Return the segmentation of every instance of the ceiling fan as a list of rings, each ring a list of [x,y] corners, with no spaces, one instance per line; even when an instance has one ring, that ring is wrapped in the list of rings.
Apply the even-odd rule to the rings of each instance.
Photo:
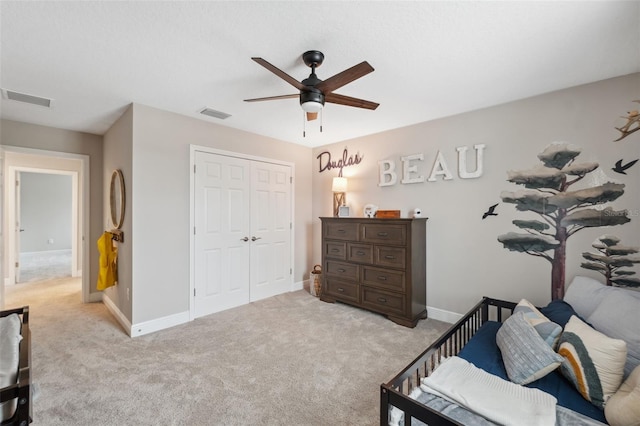
[[[312,50],[305,52],[302,56],[304,63],[311,68],[311,75],[300,82],[262,58],[252,57],[251,59],[264,67],[299,90],[299,94],[283,95],[250,99],[244,101],[249,102],[284,99],[299,97],[300,105],[305,112],[307,120],[315,120],[326,102],[367,109],[374,110],[380,105],[374,102],[337,94],[332,92],[347,84],[375,70],[368,62],[364,61],[325,80],[318,79],[315,70],[323,63],[324,53]]]

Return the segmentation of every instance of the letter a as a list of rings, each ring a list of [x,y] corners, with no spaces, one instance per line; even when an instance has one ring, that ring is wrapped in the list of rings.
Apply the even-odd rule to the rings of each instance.
[[[439,150],[438,152],[431,173],[428,179],[429,182],[433,182],[436,181],[436,176],[443,175],[443,180],[452,180],[453,177],[445,161],[443,154]]]

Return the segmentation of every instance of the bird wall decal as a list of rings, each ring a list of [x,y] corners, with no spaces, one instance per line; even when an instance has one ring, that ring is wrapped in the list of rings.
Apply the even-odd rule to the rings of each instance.
[[[636,110],[629,111],[627,116],[621,118],[628,120],[623,126],[614,128],[622,134],[619,138],[614,141],[615,142],[619,141],[633,133],[640,130],[640,112]],[[635,100],[632,102],[640,103],[640,100]]]
[[[495,210],[498,205],[499,204],[495,204],[491,206],[490,206],[487,211],[483,214],[482,219],[484,220],[486,217],[491,216],[496,216],[499,214],[495,213]]]
[[[626,171],[636,163],[638,162],[638,159],[629,162],[623,165],[622,163],[624,159],[620,159],[615,163],[615,167],[611,169],[617,173],[626,175]]]

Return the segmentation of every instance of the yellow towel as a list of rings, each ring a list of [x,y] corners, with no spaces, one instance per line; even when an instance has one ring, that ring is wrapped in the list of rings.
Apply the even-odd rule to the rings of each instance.
[[[113,246],[111,233],[105,232],[98,240],[97,244],[100,255],[99,264],[99,270],[97,286],[97,290],[101,291],[113,285],[117,282],[117,248]]]

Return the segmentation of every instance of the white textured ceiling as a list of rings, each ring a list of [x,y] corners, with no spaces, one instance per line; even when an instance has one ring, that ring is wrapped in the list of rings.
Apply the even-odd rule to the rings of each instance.
[[[308,146],[322,145],[519,99],[567,87],[640,71],[640,3],[636,1],[572,1],[528,2],[520,1],[430,2],[381,1],[369,2],[343,1],[206,1],[192,2],[112,1],[43,2],[1,1],[1,88],[55,99],[52,109],[1,99],[1,118],[99,134],[104,134],[131,101],[271,137]],[[323,118],[323,132],[319,134],[318,121],[307,123],[306,139],[302,137],[303,115],[296,98],[249,104],[242,99],[296,93],[296,89],[249,59],[254,56],[264,58],[300,81],[311,71],[301,61],[302,52],[314,49],[325,53],[325,62],[316,72],[322,80],[366,59],[376,71],[339,89],[337,93],[381,103],[375,112],[327,103]],[[232,115],[223,121],[198,114],[206,106]]]

